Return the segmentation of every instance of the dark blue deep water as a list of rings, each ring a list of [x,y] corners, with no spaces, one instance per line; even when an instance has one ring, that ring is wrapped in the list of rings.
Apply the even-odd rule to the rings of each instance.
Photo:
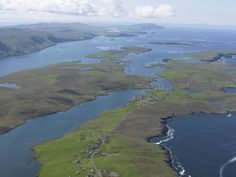
[[[162,146],[168,149],[172,152],[172,157],[174,160],[174,164],[177,169],[178,170],[183,173],[185,169],[185,176],[198,177],[236,177],[236,115],[232,115],[229,119],[226,115],[210,114],[202,114],[195,114],[187,116],[169,120],[167,124],[170,130],[174,131],[173,137],[169,137],[169,141],[165,142],[163,140]]]

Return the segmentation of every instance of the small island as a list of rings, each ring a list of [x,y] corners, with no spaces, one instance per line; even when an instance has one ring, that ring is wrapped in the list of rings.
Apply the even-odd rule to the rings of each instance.
[[[125,57],[129,55],[130,54],[134,54],[139,55],[145,53],[150,52],[152,49],[141,47],[121,47],[120,50],[106,50],[95,53],[87,56],[88,58],[101,59],[120,59]]]
[[[200,46],[201,44],[200,42],[194,41],[153,41],[149,43],[152,44],[165,45],[176,46]]]

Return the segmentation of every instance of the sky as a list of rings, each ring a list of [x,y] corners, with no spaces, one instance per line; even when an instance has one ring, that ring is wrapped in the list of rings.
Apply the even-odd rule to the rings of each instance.
[[[187,24],[210,25],[236,26],[236,0],[0,0],[0,23],[14,23],[59,22],[88,22],[107,23],[111,22],[115,23],[140,22],[148,22],[172,24]]]

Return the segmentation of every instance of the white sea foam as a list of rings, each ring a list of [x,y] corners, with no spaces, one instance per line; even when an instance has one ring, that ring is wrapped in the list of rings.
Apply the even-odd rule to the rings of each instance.
[[[185,171],[186,172],[184,168],[181,166],[179,166],[181,169],[179,173],[181,176],[185,175]]]
[[[177,171],[179,171],[179,175],[182,176],[186,176],[186,171],[180,162],[176,162],[177,164]],[[191,177],[189,174],[188,177]]]
[[[171,150],[166,148],[166,149],[169,153],[172,160],[171,161],[172,164],[176,171],[178,171],[180,176],[186,176],[186,171],[180,162],[176,161],[176,163],[173,157],[173,154]],[[160,145],[165,142],[167,142],[175,138],[174,137],[175,130],[171,128],[167,125],[166,125],[168,129],[168,130],[167,134],[166,139],[160,141],[155,143],[155,144]],[[189,174],[188,177],[191,177]],[[173,164],[177,163],[176,164],[176,165]]]
[[[232,163],[236,162],[236,157],[235,157],[231,159],[227,162],[221,166],[220,171],[220,177],[223,177],[224,169],[229,165]]]
[[[165,142],[167,142],[173,139],[174,139],[174,134],[175,130],[171,128],[168,126],[167,125],[168,130],[166,138],[167,136],[167,138],[156,143],[155,144],[159,145]]]

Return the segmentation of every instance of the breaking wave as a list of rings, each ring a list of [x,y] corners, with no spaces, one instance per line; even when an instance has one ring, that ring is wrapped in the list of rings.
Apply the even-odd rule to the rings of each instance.
[[[220,171],[220,177],[223,177],[224,169],[229,165],[232,163],[236,162],[236,157],[235,157],[231,159],[227,162],[221,166]]]
[[[186,171],[180,162],[178,162],[178,160],[174,158],[172,151],[166,147],[162,146],[169,152],[171,159],[171,164],[172,164],[174,169],[177,171],[178,171],[179,175],[183,177],[191,177],[190,175],[186,175]],[[175,130],[171,128],[167,125],[165,126],[169,129],[168,130],[167,134],[166,139],[160,141],[153,144],[161,145],[161,144],[169,141],[175,138],[174,137]]]
[[[174,134],[175,130],[171,128],[168,126],[167,125],[168,130],[166,138],[167,137],[166,139],[165,139],[155,143],[155,144],[159,145],[165,142],[167,142],[173,139],[174,139]]]

